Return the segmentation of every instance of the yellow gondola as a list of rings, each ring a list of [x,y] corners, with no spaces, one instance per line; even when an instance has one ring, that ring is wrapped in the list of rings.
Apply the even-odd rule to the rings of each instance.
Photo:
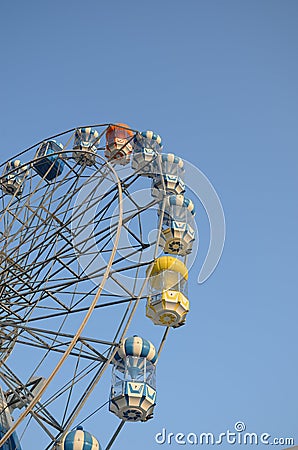
[[[178,259],[170,256],[162,256],[156,260],[151,268],[147,272],[147,277],[149,274],[149,294],[146,307],[146,316],[152,320],[155,325],[171,326],[175,328],[184,325],[187,314],[189,310],[189,301],[187,297],[188,271],[184,263]]]

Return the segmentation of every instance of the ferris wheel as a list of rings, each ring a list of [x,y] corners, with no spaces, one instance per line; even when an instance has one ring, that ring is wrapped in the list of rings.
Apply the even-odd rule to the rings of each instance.
[[[194,203],[186,197],[183,162],[179,156],[163,152],[160,136],[152,131],[139,132],[124,124],[103,124],[75,128],[46,139],[11,158],[1,165],[0,190],[0,319],[0,450],[26,450],[26,440],[38,435],[39,449],[79,450],[83,442],[87,449],[110,448],[126,422],[146,421],[153,417],[156,400],[155,368],[169,330],[184,325],[189,308],[187,289],[188,272],[187,259],[195,242]],[[87,431],[88,418],[103,408],[119,417],[119,424],[105,445]],[[145,303],[144,313],[158,331],[155,345],[145,337],[133,334],[132,322],[139,305]],[[97,388],[111,367],[110,390],[98,396]]]

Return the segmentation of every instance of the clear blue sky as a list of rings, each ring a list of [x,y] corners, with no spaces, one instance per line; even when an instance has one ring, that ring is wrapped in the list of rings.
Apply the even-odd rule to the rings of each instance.
[[[173,432],[224,432],[240,420],[246,423],[248,432],[268,432],[274,437],[294,437],[298,443],[297,259],[298,83],[298,2],[294,0],[256,0],[118,1],[23,1],[3,2],[1,9],[1,95],[1,161],[47,136],[82,124],[123,121],[138,129],[152,129],[162,134],[166,151],[173,151],[197,166],[208,176],[221,198],[227,223],[226,245],[219,267],[206,283],[198,285],[196,280],[204,255],[200,252],[191,273],[190,290],[191,311],[186,326],[171,333],[158,367],[158,402],[154,419],[146,424],[128,424],[115,444],[113,449],[148,450],[180,446],[155,445],[154,435],[164,427]],[[111,414],[107,413],[94,419],[89,428],[105,446],[108,430],[116,427],[117,422]],[[197,216],[202,242],[202,252],[208,243],[206,219]]]

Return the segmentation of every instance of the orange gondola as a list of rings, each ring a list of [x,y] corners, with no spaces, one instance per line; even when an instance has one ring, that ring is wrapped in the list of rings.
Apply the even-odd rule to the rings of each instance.
[[[117,123],[117,124],[109,126],[106,132],[106,144],[105,157],[110,161],[116,164],[126,165],[129,162],[132,151],[132,140],[134,136],[134,133],[127,124],[121,123]]]

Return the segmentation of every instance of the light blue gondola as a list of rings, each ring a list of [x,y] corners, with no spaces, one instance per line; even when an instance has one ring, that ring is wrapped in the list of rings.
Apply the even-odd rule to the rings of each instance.
[[[170,223],[170,219],[175,220],[181,222],[181,221],[186,222],[191,221],[192,223],[194,217],[196,213],[194,203],[183,195],[177,195],[171,194],[165,198],[164,202],[160,202],[159,206],[158,215],[161,215],[161,210],[164,206],[163,221],[163,226],[168,226]]]
[[[0,182],[1,189],[7,194],[21,196],[24,188],[25,180],[29,173],[28,166],[26,165],[22,165],[20,160],[16,160],[14,161],[9,161],[6,165],[3,172]]]
[[[72,157],[78,164],[83,165],[90,166],[94,165],[96,158],[97,149],[96,145],[99,144],[99,133],[94,129],[90,127],[84,127],[82,128],[78,128],[75,132]]]
[[[49,181],[53,180],[63,173],[63,169],[65,164],[62,158],[59,154],[63,149],[63,145],[58,143],[54,140],[48,140],[50,141],[43,142],[37,151],[35,158],[36,161],[33,162],[32,166],[41,177]]]
[[[83,430],[83,426],[78,426],[77,429],[66,434],[61,443],[57,444],[54,450],[101,450],[101,447],[97,439],[88,432]]]
[[[155,168],[155,172],[157,176],[158,175],[163,174],[163,175],[167,174],[180,177],[182,180],[184,177],[184,163],[182,159],[176,155],[172,153],[162,153],[159,158],[157,158],[154,164]]]
[[[162,227],[159,244],[163,249],[166,254],[170,254],[184,256],[191,253],[195,237],[194,223],[195,209],[193,202],[182,195],[168,195],[160,204],[160,208],[157,215],[161,214],[162,206],[164,209]]]
[[[153,163],[158,153],[162,152],[162,141],[160,136],[152,131],[148,130],[140,133],[137,133],[133,140],[132,168],[138,173],[143,176],[152,177],[154,176],[154,170]]]
[[[157,359],[157,353],[153,344],[149,341],[138,336],[134,336],[125,339],[121,344],[112,362],[114,366],[113,371],[112,385],[109,404],[109,409],[121,419],[127,421],[145,421],[152,418],[156,399],[155,366]]]
[[[112,363],[120,368],[125,366],[125,361],[127,357],[144,358],[153,364],[155,364],[157,360],[157,353],[155,348],[153,344],[149,341],[141,337],[134,335],[133,337],[129,337],[124,339],[114,357]],[[136,365],[139,363],[138,359],[136,359]],[[143,360],[140,359],[140,362],[143,363]]]
[[[173,154],[169,153],[170,154],[161,154],[155,159],[153,164],[155,173],[152,184],[152,195],[158,198],[162,198],[166,195],[172,194],[179,195],[185,193],[184,174],[184,167],[183,160],[179,157]]]

